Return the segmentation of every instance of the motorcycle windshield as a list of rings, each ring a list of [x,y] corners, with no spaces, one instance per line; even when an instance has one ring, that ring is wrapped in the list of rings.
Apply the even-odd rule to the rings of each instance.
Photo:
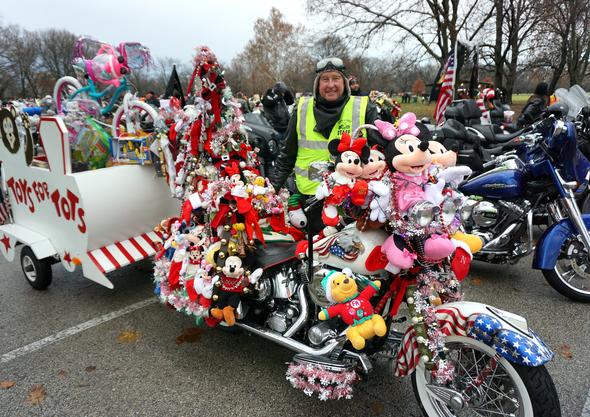
[[[548,142],[550,153],[557,156],[557,167],[566,181],[576,181],[580,182],[584,180],[585,174],[583,171],[584,167],[588,167],[588,161],[579,151],[577,145],[576,133],[574,124],[570,122],[566,122],[567,130],[561,134],[550,137]]]
[[[582,107],[590,105],[590,100],[587,93],[579,85],[575,85],[568,90],[564,88],[560,88],[555,91],[555,95],[559,102],[563,102],[569,107],[568,118],[572,121],[579,114]]]

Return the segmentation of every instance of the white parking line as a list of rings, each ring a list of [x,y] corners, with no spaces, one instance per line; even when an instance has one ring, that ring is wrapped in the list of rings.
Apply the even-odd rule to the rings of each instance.
[[[16,349],[0,356],[0,363],[6,363],[19,357],[38,350],[44,347],[81,332],[135,311],[157,302],[157,298],[153,297],[131,305],[124,308],[104,315],[61,331],[22,347]]]
[[[582,411],[581,417],[590,417],[590,391],[589,389],[587,396],[585,404]]]

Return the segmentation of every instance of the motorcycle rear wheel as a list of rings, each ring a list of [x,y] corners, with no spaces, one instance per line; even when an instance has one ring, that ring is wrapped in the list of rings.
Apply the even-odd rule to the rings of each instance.
[[[494,349],[474,339],[460,336],[450,336],[445,339],[448,350],[447,358],[455,363],[456,375],[452,385],[458,393],[464,394],[461,387],[475,380],[476,376],[482,373],[482,366],[494,357],[497,361],[497,367],[491,376],[486,377],[479,390],[473,395],[471,400],[464,403],[462,409],[455,409],[439,397],[433,394],[428,385],[431,381],[431,374],[421,362],[412,375],[412,386],[424,417],[510,416],[527,417],[561,417],[559,400],[551,377],[543,365],[535,368],[516,365],[497,355]]]

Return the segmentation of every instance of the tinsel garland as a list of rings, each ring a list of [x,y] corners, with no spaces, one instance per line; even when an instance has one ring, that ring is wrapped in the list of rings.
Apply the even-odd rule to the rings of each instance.
[[[351,399],[353,391],[353,384],[360,379],[359,375],[353,370],[349,371],[335,372],[327,369],[321,365],[302,364],[290,363],[286,373],[286,378],[291,384],[295,388],[302,390],[306,395],[311,396],[316,393],[319,399],[323,401],[330,399]]]

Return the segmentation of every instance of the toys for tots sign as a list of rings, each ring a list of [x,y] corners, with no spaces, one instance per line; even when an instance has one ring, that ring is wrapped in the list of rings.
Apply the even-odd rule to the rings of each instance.
[[[73,222],[81,233],[86,233],[86,224],[84,218],[85,212],[83,208],[79,206],[79,197],[67,188],[65,192],[61,192],[57,189],[50,192],[47,182],[34,181],[30,182],[26,179],[16,179],[12,177],[7,180],[7,184],[14,196],[17,204],[26,206],[31,213],[35,213],[38,204],[52,204],[57,217]]]

